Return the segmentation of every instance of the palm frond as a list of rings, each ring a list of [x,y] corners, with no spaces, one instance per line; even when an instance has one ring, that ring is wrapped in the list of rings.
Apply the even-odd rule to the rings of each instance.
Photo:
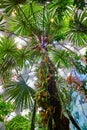
[[[7,37],[2,37],[0,40],[0,57],[3,57],[4,59],[4,56],[9,55],[14,56],[17,49],[16,50],[16,45],[13,39],[5,38]]]
[[[65,50],[52,50],[52,52],[50,51],[49,53],[50,57],[55,65],[55,66],[59,68],[60,66],[63,67],[65,66],[67,68],[72,64],[70,60],[70,55],[72,54]]]
[[[57,88],[61,102],[62,106],[62,107],[65,111],[65,108],[69,105],[71,101],[71,97],[70,94],[71,88],[67,87],[67,84],[65,79],[64,79],[59,75],[58,74],[56,79],[57,87]]]
[[[67,31],[68,25],[66,19],[62,20],[64,21],[59,21],[58,17],[56,16],[58,15],[53,15],[52,12],[51,12],[47,9],[46,9],[43,17],[42,18],[43,12],[38,12],[37,15],[37,24],[40,31],[41,29],[41,31],[40,35],[44,33],[46,35],[48,35],[49,39],[49,41],[53,41],[51,40],[55,39],[61,40],[63,38],[64,40]]]
[[[10,13],[15,9],[16,9],[18,4],[22,4],[26,2],[26,0],[0,0],[0,8],[4,8],[4,10],[6,13]]]
[[[78,46],[82,46],[86,44],[87,42],[87,19],[86,14],[87,16],[87,10],[84,10],[84,11],[77,13],[74,15],[73,19],[70,20],[69,26],[68,37],[70,41]]]
[[[16,65],[15,59],[14,59],[16,52],[16,44],[15,44],[13,39],[9,39],[9,38],[4,37],[0,39],[0,74],[3,78],[4,81],[8,79],[9,79],[10,75],[11,77],[11,72],[12,68]]]
[[[19,14],[14,17],[14,16],[10,17],[9,21],[8,21],[9,28],[12,32],[15,32],[16,34],[23,35],[24,37],[25,35],[29,35],[29,31],[31,32],[29,26],[30,25],[27,20],[25,19],[25,17],[23,16],[23,14],[20,14],[20,15]],[[10,22],[9,22],[10,21]]]
[[[16,64],[15,60],[14,59],[14,58],[9,55],[7,56],[5,56],[2,60],[1,64],[0,65],[0,74],[2,77],[4,82],[5,81],[8,79],[10,79],[10,78],[12,74],[11,69],[12,71],[12,67],[13,69]]]
[[[5,93],[6,100],[7,98],[8,100],[13,102],[15,107],[21,110],[25,108],[31,108],[33,104],[33,100],[34,94],[35,92],[33,88],[29,87],[26,83],[23,78],[19,77],[21,78],[17,80],[19,81],[11,81],[5,84],[5,86],[4,86],[6,90]]]
[[[25,63],[26,65],[26,61],[30,61],[29,62],[31,65],[34,61],[34,55],[35,55],[37,54],[33,54],[32,49],[26,46],[24,47],[20,50],[17,50],[17,52],[15,58],[17,65],[22,68]]]
[[[11,30],[11,31],[16,33],[17,34],[24,36],[29,35],[27,36],[31,36],[35,33],[36,34],[40,31],[37,25],[37,19],[35,18],[37,13],[43,9],[40,7],[35,3],[29,3],[26,5],[20,6],[19,4],[18,9],[17,11],[16,9],[16,15],[11,15],[8,19],[7,25],[9,26],[9,30]]]
[[[54,0],[56,1],[51,1],[53,2],[49,4],[49,8],[51,12],[52,11],[54,15],[57,14],[59,20],[61,21],[62,20],[64,15],[68,13],[69,13],[70,8],[69,10],[68,5],[70,6],[70,4],[71,6],[73,1],[71,0],[66,0],[68,1],[64,0],[63,1],[61,0]]]

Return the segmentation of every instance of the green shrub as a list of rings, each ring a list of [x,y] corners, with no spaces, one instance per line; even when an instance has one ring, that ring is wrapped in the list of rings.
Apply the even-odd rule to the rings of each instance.
[[[0,94],[0,121],[3,122],[4,121],[4,117],[9,114],[9,113],[13,111],[13,107],[10,102],[5,102]]]
[[[18,115],[15,117],[10,121],[6,124],[6,130],[29,130],[30,128],[30,123],[27,119],[20,115]]]

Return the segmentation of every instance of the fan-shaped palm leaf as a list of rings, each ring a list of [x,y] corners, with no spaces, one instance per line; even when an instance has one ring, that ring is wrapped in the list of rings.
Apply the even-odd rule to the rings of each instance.
[[[24,35],[29,35],[31,31],[30,30],[30,25],[23,15],[22,14],[18,15],[20,14],[16,15],[15,17],[13,16],[9,19],[8,24],[10,28],[10,30],[16,33],[17,34],[22,35],[26,36]],[[9,21],[10,21],[10,22],[9,23]],[[30,31],[30,32],[29,33],[29,31]]]
[[[40,7],[35,3],[29,3],[26,5],[21,6],[23,7],[19,6],[18,5],[18,10],[16,10],[16,15],[11,16],[8,20],[8,23],[9,29],[17,34],[23,35],[24,36],[28,35],[28,36],[30,35],[31,37],[34,33],[37,34],[38,34],[38,31],[40,31],[38,27],[37,26],[36,14],[41,10],[42,10],[41,5]]]
[[[30,65],[31,64],[36,61],[34,61],[35,59],[35,57],[36,53],[35,55],[31,48],[24,46],[26,47],[24,47],[20,50],[18,50],[15,57],[17,59],[15,59],[18,66],[22,68],[23,66],[26,62],[27,61],[29,61]]]
[[[16,46],[16,44],[15,44],[13,39],[9,39],[9,38],[4,37],[0,39],[0,73],[5,80],[6,77],[10,77],[8,76],[11,75],[11,70],[14,66],[16,63],[14,57],[16,54],[16,49],[17,51]]]
[[[46,35],[48,35],[49,39],[49,41],[51,41],[56,38],[57,40],[60,39],[60,40],[62,39],[58,37],[63,36],[63,39],[65,37],[64,34],[65,36],[68,26],[66,19],[62,20],[64,21],[59,21],[58,17],[56,16],[58,15],[53,15],[52,12],[50,12],[47,8],[44,13],[44,15],[42,18],[43,12],[39,12],[36,14],[37,18],[37,23],[39,30],[41,30],[42,35],[44,33]]]
[[[79,46],[83,45],[87,43],[87,16],[86,18],[87,14],[87,10],[84,11],[76,13],[74,17],[72,17],[74,18],[70,20],[69,26],[68,37],[72,43],[73,43]]]
[[[63,66],[68,67],[72,64],[70,60],[71,53],[67,52],[69,51],[63,50],[52,50],[52,52],[50,51],[52,53],[49,53],[50,57],[55,65],[55,66],[59,68],[61,66]]]
[[[49,4],[49,8],[50,10],[54,15],[57,14],[59,20],[62,20],[63,16],[68,13],[69,15],[69,11],[72,12],[70,11],[71,9],[67,6],[70,5],[68,6],[72,5],[73,1],[71,0],[66,0],[68,1],[64,0],[63,1],[61,0],[54,0],[56,1],[51,1],[53,2]]]
[[[9,55],[14,56],[17,49],[16,50],[16,45],[13,39],[4,37],[3,36],[0,40],[0,58],[3,57],[4,59],[4,56]]]
[[[12,67],[13,69],[15,65],[16,64],[14,58],[9,55],[7,56],[6,56],[1,60],[0,69],[0,74],[3,79],[3,81],[5,81],[10,78],[12,74],[11,69],[12,71]]]
[[[5,93],[6,98],[14,103],[15,107],[22,110],[22,109],[26,108],[30,108],[33,104],[33,100],[34,94],[35,92],[33,88],[29,87],[26,83],[23,78],[20,77],[18,80],[19,81],[13,81],[9,82],[4,86],[6,90]]]
[[[7,13],[11,13],[13,10],[14,9],[16,8],[18,4],[23,4],[23,3],[27,1],[25,0],[0,0],[0,8],[4,8],[5,12]]]

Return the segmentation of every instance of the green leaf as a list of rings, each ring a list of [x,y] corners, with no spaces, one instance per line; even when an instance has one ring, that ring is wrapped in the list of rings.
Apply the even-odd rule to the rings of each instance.
[[[0,40],[0,57],[5,57],[3,56],[9,55],[14,56],[17,49],[16,50],[16,45],[13,39],[4,37],[1,37]]]
[[[4,9],[5,12],[10,14],[14,9],[16,9],[18,4],[22,4],[26,2],[26,0],[0,0],[0,8],[4,8],[5,10]]]
[[[33,104],[33,97],[35,92],[33,88],[29,87],[26,83],[23,78],[20,77],[18,80],[18,81],[13,82],[15,81],[10,81],[5,84],[5,90],[6,88],[5,94],[6,98],[14,103],[14,105],[16,108],[21,110],[25,108],[31,108]]]
[[[62,50],[51,50],[54,52],[49,53],[50,56],[52,60],[55,65],[55,66],[59,68],[61,65],[61,67],[64,66],[67,68],[72,64],[70,60],[70,56],[69,58],[70,55],[68,51]],[[51,55],[51,53],[52,53],[52,54]]]
[[[17,116],[13,118],[13,119],[6,123],[6,130],[12,130],[14,127],[14,130],[28,130],[30,128],[30,124],[28,120],[24,117],[20,115],[17,115]]]
[[[77,46],[82,46],[86,45],[87,39],[87,18],[85,16],[87,15],[87,11],[85,10],[83,11],[78,14],[76,13],[72,19],[70,21],[69,25],[69,29],[67,33],[68,33],[68,37],[71,42]]]

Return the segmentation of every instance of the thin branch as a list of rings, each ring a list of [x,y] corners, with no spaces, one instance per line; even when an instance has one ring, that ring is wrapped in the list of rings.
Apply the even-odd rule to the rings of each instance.
[[[32,13],[35,23],[36,27],[37,25],[36,19],[34,14],[33,7],[32,3],[30,3],[30,6]]]
[[[23,38],[27,38],[27,37],[20,35],[19,35],[14,32],[12,32],[6,29],[0,29],[1,32],[4,32],[9,34],[9,37],[8,38],[13,35],[19,38],[20,38],[27,43],[29,42]]]
[[[30,25],[32,28],[32,24],[31,26],[30,22],[26,16],[24,12],[20,6],[18,4],[18,7],[24,16],[27,21]]]
[[[60,44],[61,46],[73,54],[74,54],[76,53],[63,45]],[[55,52],[58,52],[54,49],[49,49]]]
[[[63,42],[62,44],[58,42],[59,46],[60,44],[61,46],[74,54],[75,54],[75,51],[73,51],[64,45],[63,46]],[[76,49],[76,48],[75,47],[75,49]]]
[[[44,36],[44,24],[45,12],[45,6],[44,4],[43,11],[43,38]]]
[[[30,30],[33,36],[34,36],[34,32],[31,30],[33,29],[32,25],[26,16],[24,12],[20,6],[18,4],[18,7],[22,13],[26,20],[29,24],[31,29]]]

